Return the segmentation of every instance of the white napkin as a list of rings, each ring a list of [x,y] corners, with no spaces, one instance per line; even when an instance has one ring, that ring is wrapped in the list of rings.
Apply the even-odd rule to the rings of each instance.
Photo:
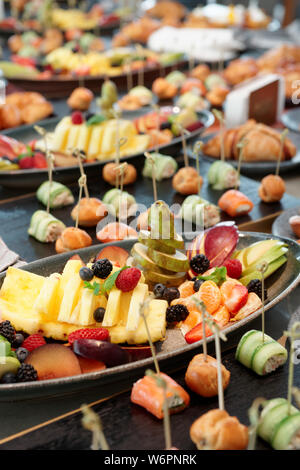
[[[8,248],[4,241],[0,237],[0,272],[2,272],[6,271],[9,266],[19,267],[25,265],[26,263],[18,254]]]

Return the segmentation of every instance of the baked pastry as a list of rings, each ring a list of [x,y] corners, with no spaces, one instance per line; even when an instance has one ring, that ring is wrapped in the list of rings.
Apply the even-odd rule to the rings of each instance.
[[[204,397],[212,397],[218,395],[218,383],[217,360],[207,354],[206,361],[204,354],[197,354],[190,362],[185,375],[185,381],[188,387],[194,392]],[[221,364],[223,389],[226,389],[229,383],[230,377],[230,372]]]
[[[79,212],[78,223],[80,226],[89,227],[96,226],[98,222],[104,218],[108,214],[106,207],[102,202],[102,201],[96,198],[85,198],[80,199],[80,204],[78,204],[72,209],[71,216],[74,221],[77,219],[78,207],[79,205]]]
[[[67,101],[68,106],[72,109],[80,110],[81,111],[85,111],[89,109],[90,105],[94,98],[94,95],[92,91],[84,87],[76,87],[72,92],[70,96]]]
[[[232,85],[236,85],[244,81],[257,75],[258,71],[259,71],[258,66],[255,59],[251,58],[246,59],[238,59],[231,61],[229,65],[225,69],[223,73],[224,78],[228,81],[228,83]]]
[[[172,183],[173,188],[179,193],[183,195],[197,194],[199,190],[199,182],[201,187],[203,183],[203,179],[198,173],[196,169],[192,167],[183,167],[173,176]]]
[[[165,79],[165,78],[160,77],[156,79],[155,79],[152,85],[152,92],[157,95],[158,98],[162,100],[163,99],[172,99],[177,94],[178,90],[176,86]]]
[[[62,253],[70,251],[75,250],[89,246],[92,244],[92,240],[88,233],[78,228],[74,227],[67,227],[61,234],[59,238],[56,241],[55,248],[57,253]]]
[[[20,109],[15,106],[8,103],[6,103],[0,107],[0,125],[2,129],[10,128],[20,126],[22,123],[22,119]]]
[[[38,103],[29,105],[22,109],[21,111],[21,115],[22,121],[26,124],[30,124],[44,119],[53,113],[53,107],[51,103],[45,100]]]
[[[200,80],[204,82],[209,75],[210,75],[211,71],[209,66],[205,64],[199,64],[199,65],[192,69],[191,74],[192,77]]]
[[[119,166],[115,163],[107,163],[103,168],[102,172],[102,176],[105,181],[114,186],[116,185],[117,179],[117,173],[116,168]],[[136,181],[137,177],[137,172],[134,166],[128,163],[124,170],[123,177],[123,185],[127,185],[132,184]],[[120,177],[119,180],[120,182]]]
[[[191,439],[196,445],[199,450],[242,450],[246,448],[248,444],[248,428],[240,423],[236,417],[231,417],[225,410],[213,409],[204,414],[193,423],[190,429],[190,435]]]
[[[186,10],[184,6],[179,2],[167,0],[160,0],[151,8],[147,10],[146,11],[147,15],[149,15],[158,18],[169,18],[171,17],[180,19],[184,17],[186,13]]]
[[[271,174],[266,176],[262,180],[258,190],[259,195],[261,199],[265,202],[269,203],[276,202],[281,200],[285,192],[285,185],[284,181],[280,176]]]

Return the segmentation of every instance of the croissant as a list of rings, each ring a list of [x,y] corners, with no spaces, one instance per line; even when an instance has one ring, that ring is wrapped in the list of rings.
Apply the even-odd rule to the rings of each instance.
[[[243,149],[243,161],[247,162],[258,161],[277,161],[281,151],[281,136],[277,131],[266,125],[257,123],[255,120],[249,120],[244,124],[236,128],[224,130],[224,150],[225,158],[238,160],[240,151],[238,144],[245,138],[247,142]],[[204,144],[203,149],[204,154],[220,159],[221,151],[221,138],[219,133]],[[285,138],[281,160],[287,160],[292,158],[296,155],[297,149],[290,139]]]
[[[103,168],[102,175],[103,179],[110,184],[114,186],[116,185],[117,175],[116,171],[116,167],[119,166],[115,163],[107,163]],[[131,184],[135,182],[137,177],[137,172],[134,166],[130,164],[128,164],[125,169],[123,177],[123,185],[127,185]]]
[[[236,85],[244,81],[257,75],[259,70],[255,59],[251,58],[246,59],[238,59],[231,61],[227,68],[224,70],[223,75],[227,82],[232,85]]]
[[[62,232],[60,237],[56,241],[55,248],[57,253],[62,253],[82,248],[92,245],[92,240],[88,233],[78,228],[72,227],[68,227]]]
[[[22,124],[22,119],[20,111],[15,105],[12,105],[7,103],[0,107],[0,124],[1,128],[5,129],[7,128],[16,127]]]
[[[79,225],[83,226],[88,227],[96,226],[98,222],[102,220],[108,213],[105,205],[99,199],[95,198],[82,198],[79,205],[79,214],[78,221]],[[76,221],[78,210],[78,203],[72,210],[71,215],[72,219]]]
[[[199,189],[198,184],[199,181],[201,187],[203,183],[203,179],[198,173],[196,169],[192,167],[184,167],[179,170],[174,176],[172,182],[173,188],[178,192],[183,195],[197,194]]]
[[[190,429],[190,436],[192,440],[196,445],[199,450],[242,450],[246,448],[248,444],[248,428],[240,423],[236,417],[231,417],[225,410],[213,409],[204,414],[193,423]]]
[[[261,199],[265,202],[269,203],[276,202],[281,200],[285,192],[285,185],[284,181],[281,177],[276,175],[270,174],[263,178],[260,186],[258,190],[259,195]]]
[[[21,110],[21,116],[24,123],[29,124],[33,123],[40,120],[45,119],[45,118],[53,113],[53,108],[51,103],[47,101],[43,101],[45,102],[42,102],[26,106],[26,107]]]

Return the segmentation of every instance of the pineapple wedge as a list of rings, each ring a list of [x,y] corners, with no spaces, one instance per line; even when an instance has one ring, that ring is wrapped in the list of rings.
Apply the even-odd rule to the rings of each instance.
[[[140,306],[144,301],[148,293],[148,285],[146,284],[138,283],[132,293],[130,304],[128,312],[128,316],[126,326],[127,331],[135,331],[138,326],[140,318]]]
[[[59,273],[54,273],[46,278],[38,296],[37,297],[33,305],[33,310],[40,314],[46,316],[45,321],[53,321],[57,320],[58,313],[59,307],[59,303],[57,302],[61,276]]]
[[[106,309],[102,324],[103,327],[109,327],[117,325],[120,320],[120,311],[122,291],[114,287],[110,292],[108,298]]]
[[[59,312],[57,320],[60,322],[72,323],[71,317],[74,310],[80,299],[80,294],[83,282],[77,273],[76,275],[72,275],[66,285],[60,306]]]

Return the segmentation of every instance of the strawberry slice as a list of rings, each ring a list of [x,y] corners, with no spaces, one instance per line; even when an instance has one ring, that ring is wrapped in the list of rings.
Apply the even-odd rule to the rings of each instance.
[[[33,162],[34,168],[47,168],[47,161],[45,157],[42,153],[38,152],[36,152],[32,158],[33,158]]]
[[[233,316],[247,303],[248,297],[248,289],[244,285],[237,283],[233,281],[227,281],[222,284],[220,289],[224,304]]]
[[[201,321],[200,323],[196,325],[196,326],[186,333],[185,338],[186,342],[189,344],[202,340],[203,336],[203,326]],[[211,336],[212,332],[208,326],[209,325],[205,325],[205,329],[206,337]]]
[[[29,169],[34,168],[34,162],[33,157],[30,156],[26,156],[19,160],[19,165],[20,169]]]

